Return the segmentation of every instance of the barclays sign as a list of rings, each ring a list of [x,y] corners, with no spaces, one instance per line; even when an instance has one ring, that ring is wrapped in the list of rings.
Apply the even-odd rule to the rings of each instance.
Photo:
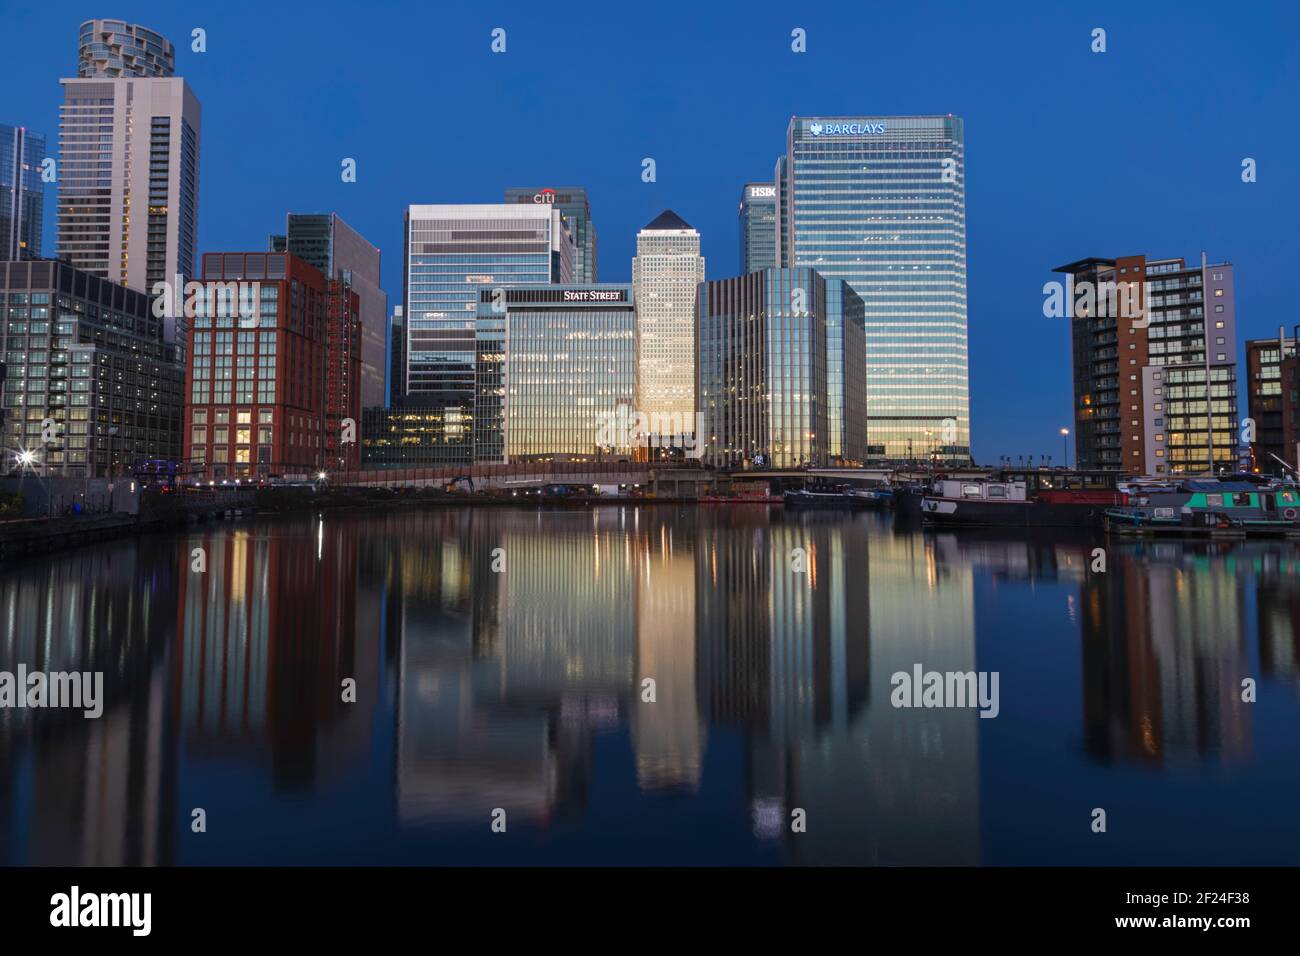
[[[886,133],[886,127],[883,122],[875,123],[824,123],[809,123],[807,129],[812,136],[833,135],[879,135]]]

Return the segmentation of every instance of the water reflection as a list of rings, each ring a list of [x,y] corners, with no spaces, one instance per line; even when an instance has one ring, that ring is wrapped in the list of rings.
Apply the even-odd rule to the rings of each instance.
[[[107,706],[98,722],[58,710],[0,709],[0,859],[7,863],[140,864],[223,862],[668,862],[973,865],[1009,852],[1031,859],[1055,822],[1025,818],[1015,808],[1025,786],[1068,791],[1102,787],[1116,806],[1141,797],[1126,768],[1163,774],[1176,800],[1204,799],[1196,769],[1214,765],[1244,788],[1267,777],[1279,802],[1297,797],[1296,771],[1255,750],[1265,713],[1271,731],[1296,719],[1300,670],[1300,564],[1294,543],[1106,545],[1106,570],[1094,569],[1096,542],[892,531],[883,516],[783,515],[780,510],[659,508],[581,511],[447,510],[273,520],[105,545],[4,568],[0,575],[0,669],[104,670]],[[974,709],[892,709],[889,676],[917,664],[938,671],[1002,670],[1002,716],[981,721]],[[191,840],[189,810],[201,804],[224,815],[220,841]],[[499,807],[528,839],[487,845],[489,815]],[[1240,699],[1243,679],[1257,679],[1271,704],[1258,712]],[[1228,827],[1221,840],[1251,860],[1249,837]],[[1059,841],[1045,863],[1087,858]],[[1300,863],[1300,838],[1268,849]],[[190,570],[199,547],[207,570]],[[799,810],[807,832],[791,832]]]

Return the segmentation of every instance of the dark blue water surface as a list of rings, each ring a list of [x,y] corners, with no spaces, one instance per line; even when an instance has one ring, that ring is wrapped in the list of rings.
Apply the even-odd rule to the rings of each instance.
[[[98,721],[67,710],[0,709],[0,861],[9,864],[1300,864],[1300,545],[1293,541],[1169,543],[895,530],[888,515],[784,514],[781,509],[656,507],[579,510],[438,509],[267,519],[128,540],[0,566],[0,670],[104,671],[106,707]],[[966,707],[898,709],[891,705],[891,675],[918,665],[939,672],[998,672],[1000,714],[991,720]],[[1242,702],[1244,680],[1256,681],[1257,702]],[[192,832],[194,809],[206,811],[206,832]],[[206,571],[192,571],[194,548],[204,548]],[[1106,811],[1106,832],[1093,832],[1094,809]],[[344,680],[356,681],[356,702],[342,701]],[[1104,547],[1105,571],[1093,571],[1094,548]],[[493,811],[504,811],[505,833],[492,832]],[[641,700],[644,679],[654,679],[654,702]]]

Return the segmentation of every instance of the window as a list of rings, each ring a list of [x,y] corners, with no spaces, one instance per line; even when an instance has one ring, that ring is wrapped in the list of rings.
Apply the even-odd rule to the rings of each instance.
[[[1217,304],[1214,309],[1215,313],[1223,313],[1224,309],[1223,304]],[[1222,324],[1220,322],[1219,327],[1222,327]]]
[[[983,497],[981,487],[977,484],[964,484],[961,489],[962,497],[973,498]]]

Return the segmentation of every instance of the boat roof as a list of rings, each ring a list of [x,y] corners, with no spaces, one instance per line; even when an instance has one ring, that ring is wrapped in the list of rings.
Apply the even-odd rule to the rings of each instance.
[[[1185,488],[1190,491],[1220,492],[1227,491],[1237,492],[1242,491],[1256,491],[1260,490],[1258,485],[1247,481],[1224,481],[1213,479],[1190,479],[1182,483]]]

